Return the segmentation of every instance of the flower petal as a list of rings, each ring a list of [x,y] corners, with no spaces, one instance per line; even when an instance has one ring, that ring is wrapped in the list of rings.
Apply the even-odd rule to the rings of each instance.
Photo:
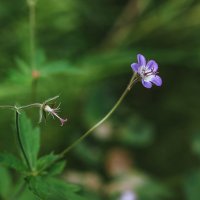
[[[157,86],[161,86],[162,84],[162,80],[160,76],[157,75],[155,76],[151,79],[151,82],[155,84]]]
[[[133,70],[133,71],[138,72],[138,70],[140,66],[138,63],[133,63],[132,62],[131,67]]]
[[[144,56],[140,54],[137,55],[138,64],[141,66],[145,66],[146,64],[146,60]]]
[[[144,80],[145,79],[142,79],[142,83],[144,87],[149,88],[153,87],[152,86],[152,83]]]
[[[152,70],[154,72],[156,72],[158,69],[158,65],[154,60],[150,60],[147,64],[147,69]]]

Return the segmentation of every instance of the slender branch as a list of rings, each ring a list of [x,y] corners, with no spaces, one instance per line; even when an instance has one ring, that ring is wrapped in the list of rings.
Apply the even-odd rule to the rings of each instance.
[[[29,38],[30,52],[30,65],[32,72],[33,73],[37,66],[36,65],[36,15],[35,11],[36,5],[36,0],[27,0],[27,3],[29,7],[29,30],[30,34]],[[31,98],[34,102],[35,101],[37,92],[37,88],[38,82],[37,77],[33,77],[35,76],[33,75],[32,86],[32,93]]]
[[[130,90],[133,85],[133,83],[137,80],[136,75],[138,74],[134,73],[128,85],[123,93],[119,99],[110,111],[97,123],[87,131],[78,139],[63,151],[60,154],[61,158],[62,157],[67,153],[74,147],[89,135],[94,130],[99,126],[106,120],[107,120],[116,109],[121,103]]]
[[[15,109],[15,106],[9,105],[0,105],[0,108],[7,109]]]
[[[28,4],[29,6],[29,18],[30,34],[30,62],[32,70],[35,68],[35,28],[36,24],[35,15],[35,10],[36,2],[32,0],[33,1],[29,0]]]
[[[16,110],[16,123],[17,135],[17,139],[22,153],[27,165],[30,170],[31,172],[32,170],[32,168],[29,160],[24,147],[22,141],[20,133],[19,120],[19,114]]]
[[[43,105],[40,103],[35,103],[27,105],[19,107],[18,106],[18,110],[23,109],[34,107],[41,107]]]

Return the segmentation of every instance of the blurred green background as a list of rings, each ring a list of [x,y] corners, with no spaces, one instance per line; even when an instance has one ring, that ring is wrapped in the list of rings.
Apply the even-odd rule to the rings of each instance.
[[[200,119],[199,115],[200,89],[200,0],[68,0],[38,0],[36,7],[36,38],[35,69],[30,68],[30,39],[29,8],[25,0],[14,2],[10,0],[0,0],[0,104],[23,105],[35,102],[41,102],[53,96],[60,95],[61,109],[60,115],[68,117],[69,121],[64,127],[60,127],[59,122],[49,117],[46,123],[40,124],[42,141],[41,155],[52,151],[59,152],[76,140],[80,135],[104,116],[115,103],[125,88],[132,74],[130,64],[136,61],[136,53],[141,53],[149,59],[154,59],[158,62],[160,75],[164,79],[162,88],[155,87],[150,90],[143,88],[140,83],[136,84],[114,115],[100,127],[89,137],[75,148],[66,156],[67,164],[65,172],[62,176],[65,180],[82,185],[90,200],[113,199],[127,200],[122,198],[124,192],[131,191],[137,196],[138,200],[200,200]],[[0,117],[0,151],[17,152],[15,137],[14,112],[2,109]],[[2,167],[0,181],[0,192],[5,184],[11,184],[11,180],[3,181],[10,176]],[[38,120],[38,109],[32,109],[27,111],[36,127]],[[24,199],[35,199],[28,196]]]

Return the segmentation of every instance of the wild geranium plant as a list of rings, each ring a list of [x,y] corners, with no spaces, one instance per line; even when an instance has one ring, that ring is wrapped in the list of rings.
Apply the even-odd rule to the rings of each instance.
[[[61,174],[65,167],[66,157],[67,153],[89,135],[106,120],[110,117],[112,113],[116,110],[135,83],[141,81],[144,87],[148,88],[152,88],[152,83],[158,86],[162,86],[162,81],[158,74],[158,66],[156,62],[152,60],[147,62],[144,56],[138,53],[138,59],[137,63],[133,63],[131,66],[134,72],[125,90],[119,99],[109,112],[97,123],[61,152],[56,154],[52,153],[40,157],[38,156],[40,149],[40,131],[38,127],[33,127],[30,119],[25,114],[26,109],[38,108],[39,114],[39,124],[46,120],[47,115],[51,115],[53,118],[57,118],[60,122],[62,126],[67,123],[67,118],[61,118],[58,114],[61,105],[55,105],[55,102],[58,98],[58,96],[48,99],[41,103],[34,103],[22,106],[4,105],[0,106],[0,108],[12,109],[15,112],[16,136],[18,143],[19,155],[17,158],[15,155],[8,153],[0,153],[0,168],[2,165],[15,170],[20,176],[20,187],[15,190],[12,187],[12,192],[4,194],[4,198],[16,200],[21,199],[21,196],[26,189],[30,190],[35,195],[34,199],[51,200],[79,200],[88,199],[79,194],[79,187],[68,183],[55,177],[60,174]],[[38,69],[36,61],[35,44],[35,11],[37,0],[27,0],[27,4],[29,9],[30,41],[29,43],[30,47],[30,62],[25,69],[23,64],[22,70],[24,74],[32,74],[32,80],[29,76],[27,81],[32,81],[32,99],[35,99],[36,93],[36,88],[38,80],[42,75],[42,70]],[[127,192],[122,195],[121,199],[129,199],[134,197],[132,192]],[[16,73],[13,79],[16,79]]]
[[[16,133],[21,157],[19,158],[12,154],[4,153],[0,153],[0,164],[12,168],[21,174],[24,183],[22,189],[19,190],[23,192],[24,185],[28,187],[39,199],[58,200],[80,200],[85,199],[77,193],[78,187],[55,178],[55,176],[61,173],[65,166],[65,157],[67,153],[84,139],[106,120],[110,117],[110,116],[117,108],[136,82],[142,81],[142,83],[146,88],[150,88],[153,82],[156,86],[161,86],[162,82],[161,78],[158,75],[158,66],[155,61],[151,60],[147,63],[146,62],[145,57],[138,53],[138,63],[133,63],[131,66],[134,72],[129,83],[119,99],[110,111],[98,122],[68,147],[58,154],[51,153],[38,158],[38,155],[40,147],[40,133],[39,128],[34,128],[31,123],[30,119],[26,118],[25,110],[29,108],[39,108],[39,122],[42,122],[42,119],[46,119],[46,115],[48,114],[59,119],[62,127],[67,121],[67,119],[62,119],[57,113],[60,108],[52,106],[59,96],[48,99],[41,103],[35,103],[23,106],[2,105],[1,108],[7,108],[15,111],[16,119]],[[17,200],[17,197],[13,198]]]

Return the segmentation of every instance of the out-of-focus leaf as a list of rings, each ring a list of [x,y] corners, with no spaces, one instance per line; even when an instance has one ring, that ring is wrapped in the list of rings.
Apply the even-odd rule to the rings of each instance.
[[[79,75],[83,74],[83,71],[80,69],[73,66],[67,62],[65,61],[53,61],[51,62],[46,64],[40,69],[41,75],[41,76],[46,77],[51,76],[49,75],[59,74],[63,74],[63,73],[67,75]]]
[[[11,175],[10,175],[8,170],[5,168],[1,166],[0,167],[0,200],[2,196],[3,199],[7,199],[9,196],[10,190],[11,192],[12,184]]]
[[[77,192],[79,189],[79,187],[77,186],[66,183],[63,181],[52,178],[44,177],[31,177],[29,181],[29,186],[32,192],[36,195],[42,199],[47,200],[58,200],[56,199],[63,200],[84,200],[84,198],[77,194]]]
[[[36,169],[37,161],[37,157],[39,152],[40,146],[40,133],[39,128],[34,128],[31,123],[31,120],[26,117],[25,113],[23,113],[19,115],[20,132],[22,143],[24,147],[24,149],[29,160],[30,164],[33,169]]]
[[[20,84],[24,83],[22,84],[30,84],[32,80],[32,74],[31,70],[30,65],[21,59],[17,58],[16,61],[17,67],[19,68],[15,69],[12,69],[10,72],[9,80],[12,82],[18,83]]]
[[[5,153],[0,153],[0,164],[5,165],[5,166],[16,170],[20,172],[24,172],[26,169],[26,167],[23,162],[20,161],[22,160],[20,160],[15,156],[13,154]]]
[[[47,59],[45,53],[42,49],[40,49],[36,51],[35,61],[36,63],[36,67],[38,70],[43,67],[43,65],[46,61]]]
[[[189,200],[199,200],[200,194],[200,189],[199,191],[200,185],[200,171],[195,171],[197,172],[190,173],[186,178],[184,182],[184,189],[186,190],[184,190],[186,194],[186,199]]]

